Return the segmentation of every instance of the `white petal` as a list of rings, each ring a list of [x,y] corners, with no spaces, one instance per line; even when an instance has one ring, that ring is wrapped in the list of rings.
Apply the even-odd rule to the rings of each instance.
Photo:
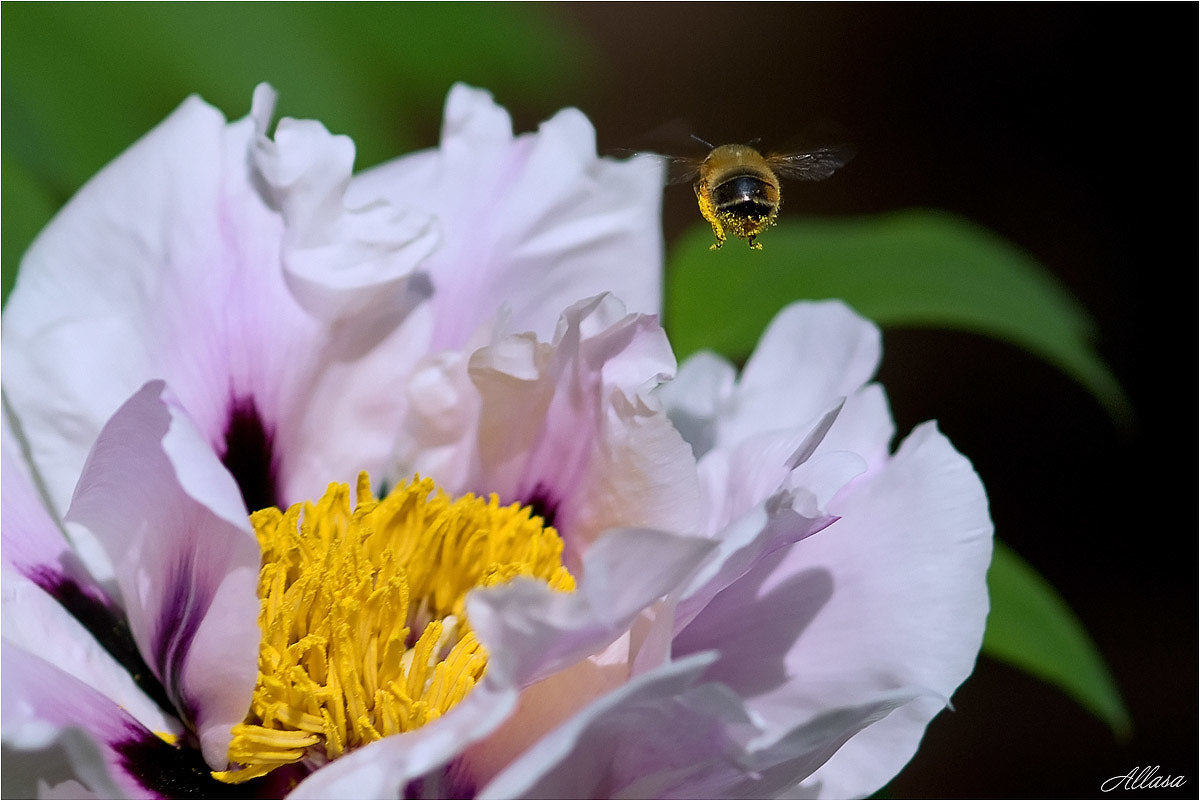
[[[768,327],[742,373],[732,404],[720,420],[718,438],[722,444],[732,445],[745,440],[753,434],[767,430],[806,427],[832,404],[862,387],[876,371],[880,353],[879,330],[838,301],[794,303],[782,310]]]
[[[719,594],[745,574],[783,548],[813,535],[828,526],[836,518],[814,511],[813,517],[806,517],[795,510],[792,495],[781,492],[759,504],[721,531],[713,538],[716,548],[682,593],[678,611],[677,630],[681,630]],[[696,645],[688,651],[702,650]]]
[[[659,393],[673,423],[693,449],[695,457],[699,459],[709,452],[715,443],[717,420],[734,391],[736,372],[733,365],[715,353],[702,351],[687,358],[680,366],[676,378],[660,387]]]
[[[723,657],[708,675],[733,687],[774,728],[836,706],[855,706],[891,688],[910,688],[921,696],[851,739],[814,777],[827,797],[857,797],[871,793],[897,773],[915,751],[926,725],[975,665],[988,607],[985,576],[990,557],[992,529],[983,488],[971,467],[929,423],[915,429],[885,468],[856,479],[829,507],[840,519],[824,531],[792,547],[777,564],[758,567],[722,593],[676,640],[677,653],[707,650],[719,641]]]
[[[561,309],[583,298],[611,290],[634,312],[658,313],[661,303],[662,236],[660,227],[662,166],[597,159],[593,128],[578,110],[567,109],[542,125],[537,133],[513,137],[510,117],[484,92],[457,84],[447,99],[441,147],[436,151],[409,156],[365,172],[356,178],[347,197],[353,202],[382,195],[397,206],[427,209],[439,218],[441,245],[424,264],[434,282],[438,324],[433,348],[460,348],[481,325],[489,324],[502,308],[511,308],[511,332],[533,331],[543,342],[551,337]]]
[[[192,717],[207,760],[217,769],[225,769],[231,726],[245,718],[257,673],[258,631],[257,576],[261,555],[237,488],[188,417],[178,407],[164,400],[162,382],[152,382],[131,398],[106,425],[86,463],[68,517],[86,528],[104,544],[111,558],[135,640],[182,713]]]
[[[908,694],[887,693],[855,707],[831,709],[768,741],[760,735],[754,719],[727,688],[714,684],[696,684],[712,655],[696,654],[636,678],[594,702],[549,733],[517,757],[482,790],[481,797],[566,798],[766,798],[794,788],[854,734],[887,715],[912,697]]]

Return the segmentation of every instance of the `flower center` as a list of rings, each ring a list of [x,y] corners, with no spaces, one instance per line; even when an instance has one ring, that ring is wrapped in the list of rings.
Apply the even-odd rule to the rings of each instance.
[[[263,554],[259,583],[261,640],[257,681],[248,718],[234,727],[228,758],[240,768],[212,774],[222,781],[234,783],[258,777],[284,765],[301,762],[318,765],[385,736],[413,730],[445,713],[468,694],[486,671],[487,655],[464,617],[467,592],[522,576],[540,579],[561,592],[574,590],[574,579],[561,564],[562,539],[527,507],[468,495],[453,501],[428,478],[400,485],[380,501],[371,492],[367,474],[358,477],[355,506],[351,511],[347,484],[331,484],[320,501],[293,505],[285,513],[271,506],[250,516]]]

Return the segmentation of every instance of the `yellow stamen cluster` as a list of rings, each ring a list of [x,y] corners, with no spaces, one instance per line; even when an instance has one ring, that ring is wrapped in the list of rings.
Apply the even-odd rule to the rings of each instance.
[[[358,476],[356,505],[351,511],[347,484],[331,484],[319,502],[292,505],[285,513],[272,507],[251,515],[263,555],[259,583],[261,640],[258,679],[247,720],[235,726],[228,757],[238,768],[213,773],[220,781],[239,782],[264,775],[279,766],[304,761],[317,765],[382,737],[414,729],[448,711],[473,688],[486,669],[487,654],[468,626],[464,611],[468,591],[528,575],[562,591],[574,590],[574,580],[561,563],[562,542],[555,531],[519,503],[501,507],[495,494],[486,500],[470,494],[454,501],[427,479],[416,478],[377,501],[365,473]]]

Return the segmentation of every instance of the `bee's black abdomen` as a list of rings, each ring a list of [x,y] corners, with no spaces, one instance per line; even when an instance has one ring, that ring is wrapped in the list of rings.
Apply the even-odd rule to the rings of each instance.
[[[740,175],[721,182],[712,189],[713,202],[717,210],[722,213],[735,215],[741,217],[766,217],[773,213],[778,204],[778,193],[776,189],[758,177],[751,175]]]

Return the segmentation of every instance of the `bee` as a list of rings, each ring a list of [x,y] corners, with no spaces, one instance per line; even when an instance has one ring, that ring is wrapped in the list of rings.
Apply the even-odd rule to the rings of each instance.
[[[750,145],[734,144],[715,146],[693,135],[693,139],[711,149],[704,159],[677,158],[672,160],[674,165],[682,168],[672,182],[682,182],[695,179],[693,186],[701,213],[711,226],[717,241],[709,249],[716,250],[724,244],[729,233],[747,242],[751,249],[762,250],[757,237],[775,223],[782,201],[780,178],[807,180],[822,180],[830,176],[853,156],[852,150],[845,146],[824,147],[800,152],[763,154]]]

